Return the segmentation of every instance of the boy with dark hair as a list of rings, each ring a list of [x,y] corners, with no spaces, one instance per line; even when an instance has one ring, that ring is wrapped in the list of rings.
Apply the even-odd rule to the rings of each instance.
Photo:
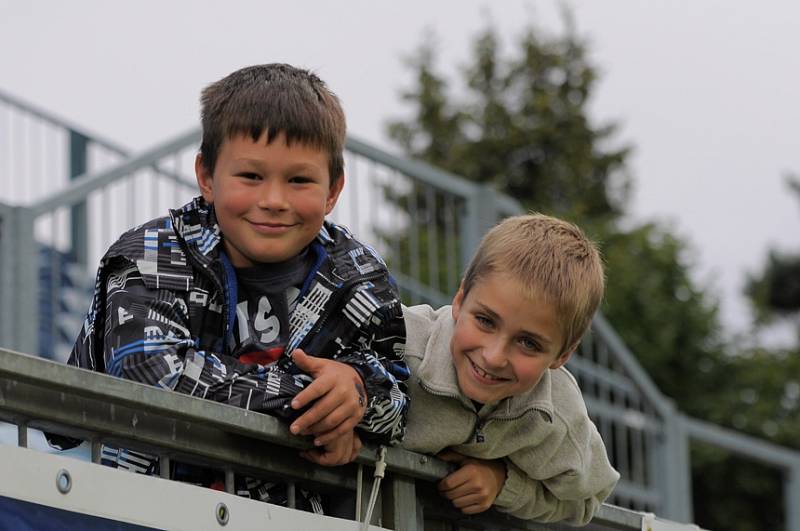
[[[499,510],[520,518],[550,522],[563,520],[580,525],[588,523],[615,485],[620,475],[610,466],[602,439],[590,420],[577,383],[564,366],[580,342],[602,298],[604,287],[603,265],[597,250],[576,226],[555,218],[537,214],[509,218],[492,229],[483,239],[464,276],[452,305],[436,310],[424,305],[404,309],[408,338],[405,354],[413,375],[408,392],[413,402],[404,447],[417,452],[439,454],[441,458],[459,463],[459,468],[439,483],[440,492],[466,514],[481,513],[493,505]]]
[[[292,433],[313,435],[316,448],[302,454],[318,464],[335,465],[352,461],[361,445],[358,433],[377,441],[394,444],[403,436],[407,401],[404,390],[408,373],[400,348],[405,336],[398,292],[385,264],[372,248],[357,241],[346,229],[326,221],[344,185],[343,156],[346,120],[338,99],[316,75],[283,63],[245,67],[208,86],[201,94],[203,141],[194,167],[202,196],[181,208],[125,233],[102,258],[91,310],[69,358],[70,364],[288,419]],[[153,474],[158,459],[141,453],[106,447],[103,452],[103,463]]]

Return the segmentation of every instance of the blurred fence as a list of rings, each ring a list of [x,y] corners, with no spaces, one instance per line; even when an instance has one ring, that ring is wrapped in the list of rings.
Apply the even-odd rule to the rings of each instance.
[[[16,160],[0,167],[0,191],[0,346],[63,360],[78,332],[88,305],[94,270],[102,253],[123,231],[182,204],[197,194],[192,165],[201,134],[195,129],[133,156],[64,122],[0,93],[0,154]],[[591,415],[603,437],[613,464],[623,475],[609,502],[685,522],[692,520],[689,442],[690,437],[760,460],[785,471],[787,530],[800,531],[800,504],[788,501],[800,499],[800,453],[776,447],[683,417],[659,391],[602,315],[595,317],[591,332],[567,366],[577,377]],[[386,259],[400,286],[405,304],[427,302],[435,306],[448,303],[457,288],[461,272],[486,229],[505,216],[521,212],[520,206],[512,199],[431,166],[392,155],[357,139],[348,138],[346,149],[347,185],[331,218],[351,228],[364,241],[372,242]],[[21,187],[17,184],[28,179],[22,169],[31,171],[31,186]],[[37,150],[47,164],[34,162]]]

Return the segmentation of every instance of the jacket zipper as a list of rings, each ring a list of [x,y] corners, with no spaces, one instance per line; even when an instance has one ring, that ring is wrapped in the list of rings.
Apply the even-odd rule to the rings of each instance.
[[[487,419],[481,419],[477,413],[474,414],[476,421],[471,434],[463,444],[467,444],[471,442],[481,443],[485,442],[485,436],[483,432],[483,428]],[[459,394],[455,394],[436,391],[433,390],[425,384],[422,380],[418,380],[421,387],[427,392],[434,395],[457,399],[460,401],[461,397]]]

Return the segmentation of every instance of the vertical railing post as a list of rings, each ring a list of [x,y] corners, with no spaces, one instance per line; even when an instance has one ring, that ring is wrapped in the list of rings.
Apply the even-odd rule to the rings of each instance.
[[[70,216],[70,231],[72,252],[78,264],[85,268],[88,263],[87,212],[86,202],[83,201],[72,206]],[[69,173],[70,179],[74,179],[86,173],[88,169],[88,147],[89,139],[80,133],[70,129],[69,142]]]
[[[497,221],[496,197],[497,193],[490,185],[475,185],[472,193],[466,200],[466,208],[461,221],[461,262],[462,274],[468,264],[482,237]]]
[[[13,208],[0,202],[0,346],[13,349],[15,332],[13,319],[14,309],[11,304],[15,284],[13,276],[15,258],[14,254],[15,246],[14,240],[16,236],[15,218]]]
[[[31,354],[36,354],[38,349],[38,275],[39,271],[38,250],[34,237],[34,215],[27,207],[0,205],[0,298],[0,340],[5,347]]]
[[[415,531],[423,529],[421,507],[417,502],[415,482],[413,478],[392,474],[386,477],[382,491],[382,527],[387,527],[396,531]]]
[[[662,442],[659,448],[659,481],[662,499],[661,514],[665,517],[679,522],[688,523],[693,520],[692,501],[691,468],[689,438],[687,429],[681,413],[675,409],[674,405],[670,404],[669,413],[664,420],[664,434]]]
[[[800,461],[793,466],[787,469],[785,473],[786,475],[784,482],[784,509],[786,517],[786,527],[787,531],[800,531]]]

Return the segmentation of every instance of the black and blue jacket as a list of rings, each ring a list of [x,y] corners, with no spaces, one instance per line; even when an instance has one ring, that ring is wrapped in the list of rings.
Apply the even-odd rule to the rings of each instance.
[[[298,347],[315,356],[334,359],[352,366],[363,378],[368,396],[368,408],[358,428],[364,438],[384,443],[396,443],[403,437],[408,403],[404,383],[410,373],[403,359],[405,329],[397,287],[377,251],[355,239],[346,229],[326,221],[311,248],[316,257],[290,317],[291,338],[282,357],[272,366],[246,364],[230,354],[237,296],[236,275],[221,245],[223,238],[212,207],[199,197],[183,207],[128,231],[113,244],[101,260],[92,305],[69,358],[69,364],[176,391],[290,419],[298,414],[289,406],[291,399],[311,380],[293,364],[289,352]]]

